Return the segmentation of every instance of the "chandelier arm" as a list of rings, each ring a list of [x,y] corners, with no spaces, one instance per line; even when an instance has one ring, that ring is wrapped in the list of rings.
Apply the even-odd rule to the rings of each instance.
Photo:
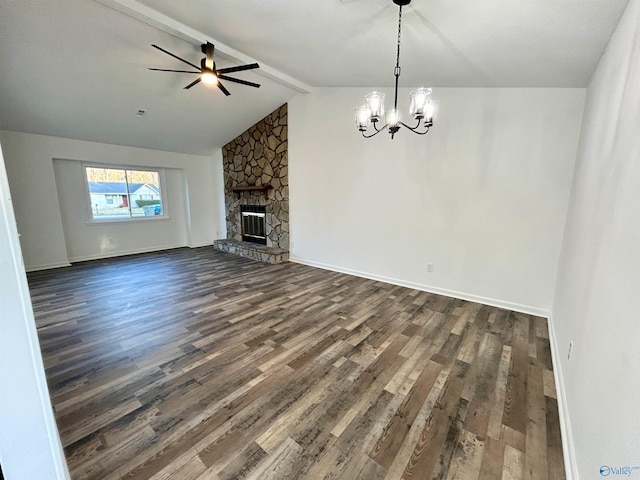
[[[370,135],[365,135],[364,131],[361,131],[363,137],[366,138],[370,138],[385,130],[388,126],[388,124],[386,124],[380,129],[376,128],[374,122],[375,133],[374,133]]]
[[[419,118],[418,117],[416,125],[413,127],[411,127],[407,125],[403,122],[400,122],[402,125],[409,129],[413,131],[417,130],[419,128],[421,119]]]
[[[399,122],[402,126],[406,127],[406,128],[414,133],[421,135],[424,135],[428,133],[430,129],[430,127],[426,127],[426,130],[423,132],[418,131],[418,129],[420,125],[420,121],[418,119],[418,125],[414,126],[416,127],[411,127],[407,125],[403,122]]]

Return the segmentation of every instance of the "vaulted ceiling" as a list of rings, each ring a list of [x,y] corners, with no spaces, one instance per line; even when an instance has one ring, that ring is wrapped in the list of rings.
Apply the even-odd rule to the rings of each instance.
[[[166,0],[6,0],[0,3],[0,129],[207,155],[292,97],[319,87],[349,86],[389,87],[393,79],[398,8],[389,0],[190,0],[186,3]],[[628,0],[415,0],[403,10],[402,54],[402,85],[444,87],[586,87]],[[194,78],[186,74],[148,71],[147,67],[181,69],[185,65],[150,47],[154,43],[198,65],[201,56],[199,44],[208,40],[216,45],[217,68],[258,61],[262,69],[238,73],[237,77],[262,84],[260,90],[227,82],[231,97],[200,84],[189,90],[182,89]],[[147,110],[143,118],[135,117],[138,109]],[[351,115],[353,105],[346,105],[344,115]]]

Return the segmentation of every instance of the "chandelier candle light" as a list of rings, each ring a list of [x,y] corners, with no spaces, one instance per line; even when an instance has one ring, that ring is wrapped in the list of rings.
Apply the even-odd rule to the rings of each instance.
[[[402,15],[402,7],[410,4],[411,0],[392,0],[399,8],[397,47],[396,65],[394,70],[395,82],[394,104],[393,109],[386,114],[386,124],[379,129],[376,124],[385,116],[384,102],[385,94],[378,92],[371,92],[365,96],[365,105],[356,109],[355,114],[356,126],[365,138],[370,138],[387,129],[390,133],[392,139],[402,126],[417,134],[423,135],[427,133],[432,125],[436,106],[431,97],[432,89],[423,87],[412,91],[410,95],[410,114],[417,123],[413,128],[401,121],[400,113],[397,107],[399,78],[401,70],[399,62],[400,58],[401,25]],[[375,132],[367,136],[366,132],[369,124],[373,125]],[[420,128],[423,120],[422,131]]]

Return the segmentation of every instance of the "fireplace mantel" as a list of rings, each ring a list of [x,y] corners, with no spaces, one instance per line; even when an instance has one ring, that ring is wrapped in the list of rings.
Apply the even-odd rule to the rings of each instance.
[[[237,197],[240,198],[241,193],[247,191],[260,191],[263,193],[265,200],[268,200],[268,191],[274,188],[270,185],[262,185],[258,186],[254,185],[252,186],[237,186],[230,189],[239,196]]]

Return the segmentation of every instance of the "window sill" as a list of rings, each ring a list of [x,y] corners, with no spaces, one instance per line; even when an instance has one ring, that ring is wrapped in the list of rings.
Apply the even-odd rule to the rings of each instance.
[[[84,222],[88,225],[92,226],[120,224],[142,223],[147,222],[162,222],[171,220],[171,217],[167,215],[162,216],[136,217],[132,218],[114,219],[105,219],[91,220]]]

